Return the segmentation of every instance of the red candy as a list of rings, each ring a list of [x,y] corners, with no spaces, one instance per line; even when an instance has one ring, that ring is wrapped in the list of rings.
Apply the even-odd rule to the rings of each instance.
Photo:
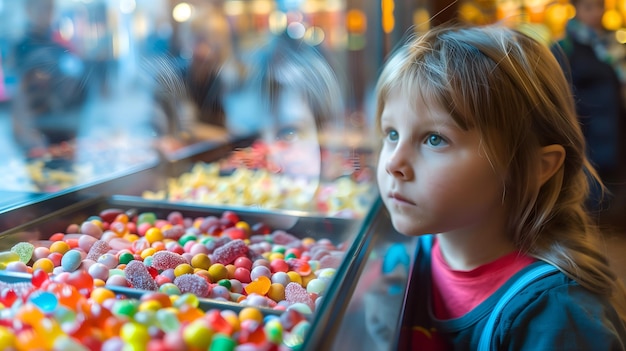
[[[158,290],[157,284],[145,265],[141,262],[136,260],[131,260],[127,265],[125,269],[126,278],[134,288],[153,291]]]

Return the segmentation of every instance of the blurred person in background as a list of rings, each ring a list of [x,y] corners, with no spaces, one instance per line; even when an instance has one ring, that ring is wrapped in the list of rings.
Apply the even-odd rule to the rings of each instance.
[[[553,51],[571,82],[577,103],[577,110],[588,145],[588,155],[607,186],[608,193],[604,193],[597,185],[588,204],[590,209],[598,214],[601,224],[611,226],[622,216],[625,205],[624,190],[626,183],[624,142],[626,122],[626,112],[623,97],[626,84],[626,47],[615,39],[615,33],[603,28],[602,19],[605,9],[604,0],[572,0],[572,4],[576,10],[576,15],[567,23],[565,36],[552,46]]]
[[[73,53],[69,46],[58,37],[53,30],[54,0],[25,0],[24,7],[27,17],[27,28],[25,34],[15,45],[12,55],[12,63],[16,68],[20,80],[18,91],[12,103],[12,124],[17,143],[28,151],[44,148],[51,144],[56,144],[74,139],[77,133],[80,106],[86,97],[83,62],[79,57]]]

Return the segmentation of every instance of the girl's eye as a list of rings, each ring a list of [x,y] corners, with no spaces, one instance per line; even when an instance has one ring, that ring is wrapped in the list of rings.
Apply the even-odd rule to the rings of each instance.
[[[399,138],[399,133],[395,130],[388,130],[386,134],[387,134],[387,138],[391,141],[397,141]]]
[[[297,139],[298,139],[298,137],[299,131],[294,127],[290,126],[288,127],[284,127],[278,130],[276,138],[277,140],[286,141],[293,141]]]
[[[427,138],[426,142],[430,145],[433,146],[440,146],[443,144],[445,144],[445,141],[440,135],[436,134],[430,134]]]

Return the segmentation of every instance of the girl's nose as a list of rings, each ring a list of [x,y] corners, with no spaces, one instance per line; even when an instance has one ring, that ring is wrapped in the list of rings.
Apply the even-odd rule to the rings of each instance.
[[[414,172],[410,161],[408,156],[405,150],[404,152],[399,144],[394,151],[388,155],[389,157],[385,162],[385,168],[387,173],[392,176],[404,180],[409,180],[414,177]]]

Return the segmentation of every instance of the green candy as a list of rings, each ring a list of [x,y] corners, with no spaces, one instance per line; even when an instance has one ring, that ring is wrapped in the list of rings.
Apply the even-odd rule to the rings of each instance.
[[[213,337],[208,351],[231,351],[235,350],[236,342],[232,338],[227,335],[219,333],[213,334]]]
[[[19,256],[19,260],[24,263],[28,263],[31,259],[35,248],[33,244],[26,242],[21,242],[11,247],[11,251],[15,253]]]

